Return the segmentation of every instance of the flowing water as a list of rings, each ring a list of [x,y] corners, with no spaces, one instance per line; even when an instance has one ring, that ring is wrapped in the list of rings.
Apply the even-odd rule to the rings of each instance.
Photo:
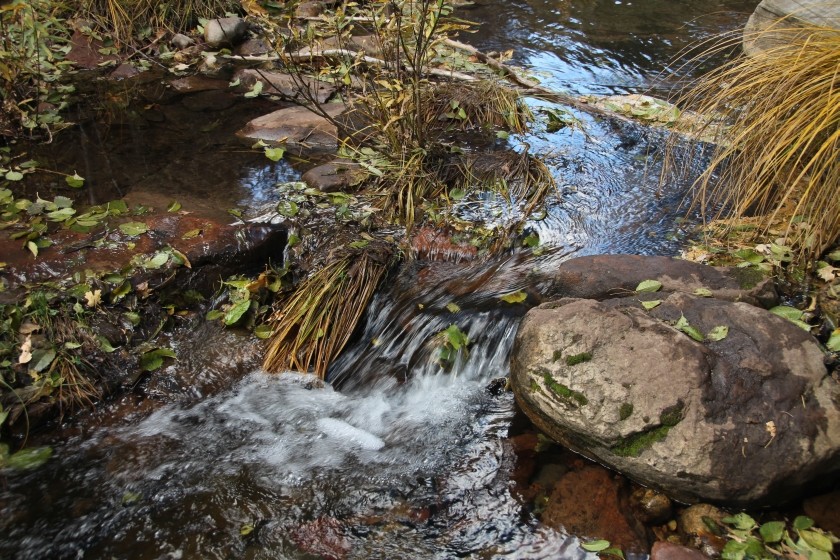
[[[373,300],[358,338],[331,369],[329,386],[319,388],[297,375],[268,376],[256,369],[244,338],[209,327],[198,333],[175,334],[181,360],[158,376],[188,375],[190,386],[124,397],[54,437],[55,456],[44,467],[26,474],[7,474],[0,487],[0,558],[21,558],[572,558],[585,556],[574,537],[540,526],[517,490],[515,474],[518,456],[511,438],[522,428],[510,393],[492,390],[493,380],[508,374],[508,356],[523,307],[500,304],[496,296],[527,287],[527,274],[549,269],[573,255],[618,252],[671,255],[680,249],[683,184],[659,186],[656,166],[651,163],[662,135],[640,127],[581,117],[586,131],[541,132],[523,138],[533,152],[543,154],[561,186],[545,218],[528,225],[542,241],[542,256],[519,253],[479,266],[434,263],[405,266]],[[486,25],[471,42],[483,50],[516,49],[515,61],[541,71],[549,85],[579,92],[630,92],[662,87],[658,74],[681,48],[692,40],[742,25],[754,2],[677,0],[524,0],[482,3],[465,15]],[[297,177],[297,172],[282,163],[268,167],[224,141],[226,120],[184,142],[188,128],[199,129],[213,122],[207,115],[194,115],[194,122],[161,131],[149,122],[106,129],[123,131],[126,143],[109,154],[90,155],[105,144],[92,142],[86,158],[107,162],[113,176],[91,167],[100,185],[116,181],[125,189],[145,188],[197,194],[221,205],[253,206],[271,200],[273,183]],[[469,350],[446,370],[438,362],[439,333],[453,323],[470,336]],[[160,157],[150,157],[135,144],[149,141],[153,134]]]

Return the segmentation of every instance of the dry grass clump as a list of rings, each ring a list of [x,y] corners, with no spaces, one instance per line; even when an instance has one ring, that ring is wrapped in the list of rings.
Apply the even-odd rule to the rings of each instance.
[[[82,17],[95,22],[102,32],[106,32],[119,44],[130,44],[143,34],[160,29],[165,29],[171,32],[180,32],[187,31],[198,23],[199,18],[223,17],[228,12],[239,13],[242,8],[239,0],[171,0],[164,2],[156,0],[81,0],[79,6]]]
[[[678,101],[682,107],[709,117],[705,128],[715,131],[715,145],[709,164],[696,181],[696,203],[705,214],[712,207],[712,219],[721,218],[725,212],[735,217],[758,215],[762,234],[782,217],[787,222],[786,243],[797,248],[800,261],[816,257],[837,239],[840,232],[840,73],[840,31],[821,27],[791,28],[773,27],[760,33],[773,35],[773,45],[748,57],[740,57],[705,75]]]
[[[265,371],[284,371],[293,370],[313,373],[323,379],[330,363],[345,346],[391,262],[392,249],[386,244],[375,241],[360,249],[346,250],[343,255],[335,255],[330,257],[328,264],[304,280],[286,300],[280,302],[272,319],[274,332],[269,343],[263,365]]]

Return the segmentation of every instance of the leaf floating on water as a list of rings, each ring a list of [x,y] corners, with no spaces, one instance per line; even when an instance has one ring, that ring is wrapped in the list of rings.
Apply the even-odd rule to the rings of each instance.
[[[285,152],[285,148],[281,147],[265,147],[264,152],[265,156],[271,161],[276,162],[283,158]]]
[[[514,304],[524,302],[527,298],[527,294],[522,290],[501,296],[498,298],[507,303]]]
[[[140,357],[140,366],[143,371],[151,372],[161,367],[163,363],[163,358],[176,358],[175,352],[167,348],[156,348],[156,349],[146,352]]]
[[[664,300],[650,300],[648,301],[642,301],[640,302],[644,309],[646,310],[650,310],[660,305],[663,301]]]
[[[123,495],[122,500],[122,505],[127,506],[133,505],[138,502],[142,499],[142,494],[135,492],[130,491],[126,491]]]
[[[446,309],[452,313],[458,313],[461,309],[456,303],[452,302],[446,304]]]
[[[463,347],[469,346],[469,339],[466,333],[464,333],[457,325],[453,324],[443,331],[447,343],[456,351]]]
[[[609,548],[611,544],[608,540],[596,540],[585,543],[582,543],[581,546],[584,550],[591,552],[598,552],[603,551]]]
[[[713,328],[707,335],[708,340],[713,341],[719,341],[725,339],[728,335],[729,327],[724,325],[720,325]]]
[[[662,283],[656,280],[652,280],[644,280],[640,282],[635,291],[638,293],[653,292],[658,292],[662,287]]]
[[[148,227],[145,223],[141,222],[127,222],[119,225],[119,229],[125,234],[132,237],[140,235],[148,231]]]

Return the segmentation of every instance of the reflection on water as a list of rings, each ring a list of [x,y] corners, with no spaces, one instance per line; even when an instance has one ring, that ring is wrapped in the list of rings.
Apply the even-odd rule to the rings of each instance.
[[[719,33],[741,28],[758,2],[750,0],[514,0],[503,2],[480,0],[475,8],[467,13],[468,18],[483,23],[478,33],[467,38],[474,46],[488,51],[514,49],[514,63],[535,70],[546,87],[582,94],[601,93],[608,94],[647,91],[653,87],[658,77],[669,70],[668,63],[689,45]]]

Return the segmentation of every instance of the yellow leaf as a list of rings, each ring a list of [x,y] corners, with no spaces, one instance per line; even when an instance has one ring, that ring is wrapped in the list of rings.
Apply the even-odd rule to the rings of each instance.
[[[90,291],[86,292],[84,296],[87,302],[87,306],[92,308],[98,306],[101,302],[101,289],[97,289],[94,291]]]

